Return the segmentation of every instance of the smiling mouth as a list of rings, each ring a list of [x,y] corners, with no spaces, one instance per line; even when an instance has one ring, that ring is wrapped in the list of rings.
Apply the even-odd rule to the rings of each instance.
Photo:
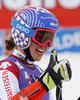
[[[37,52],[39,56],[42,56],[44,52],[44,50],[40,49],[36,49]]]
[[[38,51],[43,53],[44,51],[45,50],[39,49],[37,49]]]
[[[45,51],[41,49],[38,49],[36,50],[42,53]]]

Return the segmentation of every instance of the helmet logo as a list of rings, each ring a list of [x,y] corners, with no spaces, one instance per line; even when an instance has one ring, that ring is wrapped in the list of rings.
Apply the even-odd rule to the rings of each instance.
[[[29,29],[25,28],[22,26],[18,24],[17,23],[16,28],[17,28],[21,30],[22,31],[24,32],[22,33],[26,32],[24,33],[29,33]]]
[[[53,26],[58,26],[58,24],[52,23],[49,24]]]
[[[47,17],[41,16],[41,19],[53,19],[53,17]]]

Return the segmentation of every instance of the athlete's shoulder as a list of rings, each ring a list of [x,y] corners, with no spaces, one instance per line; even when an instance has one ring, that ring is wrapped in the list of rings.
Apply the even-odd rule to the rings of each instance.
[[[11,69],[11,68],[15,69],[13,68],[17,66],[11,61],[7,60],[3,60],[1,61],[0,62],[0,70],[3,69],[1,70],[7,69]]]
[[[3,60],[1,61],[0,62],[0,71],[5,70],[9,71],[15,75],[16,77],[18,75],[19,77],[19,70],[17,66],[11,61],[7,60]]]

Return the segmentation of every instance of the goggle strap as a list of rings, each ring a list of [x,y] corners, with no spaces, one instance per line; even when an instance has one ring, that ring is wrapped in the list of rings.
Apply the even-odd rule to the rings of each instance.
[[[22,24],[18,21],[16,20],[14,16],[13,15],[11,23],[12,27],[13,27],[22,33],[23,33],[28,36],[33,37],[34,37],[34,35],[36,31],[34,29],[30,29],[32,28],[26,26]]]

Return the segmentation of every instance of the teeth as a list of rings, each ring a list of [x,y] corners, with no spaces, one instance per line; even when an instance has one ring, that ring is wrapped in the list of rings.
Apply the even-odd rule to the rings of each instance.
[[[45,50],[39,49],[38,50],[38,51],[43,52]]]

